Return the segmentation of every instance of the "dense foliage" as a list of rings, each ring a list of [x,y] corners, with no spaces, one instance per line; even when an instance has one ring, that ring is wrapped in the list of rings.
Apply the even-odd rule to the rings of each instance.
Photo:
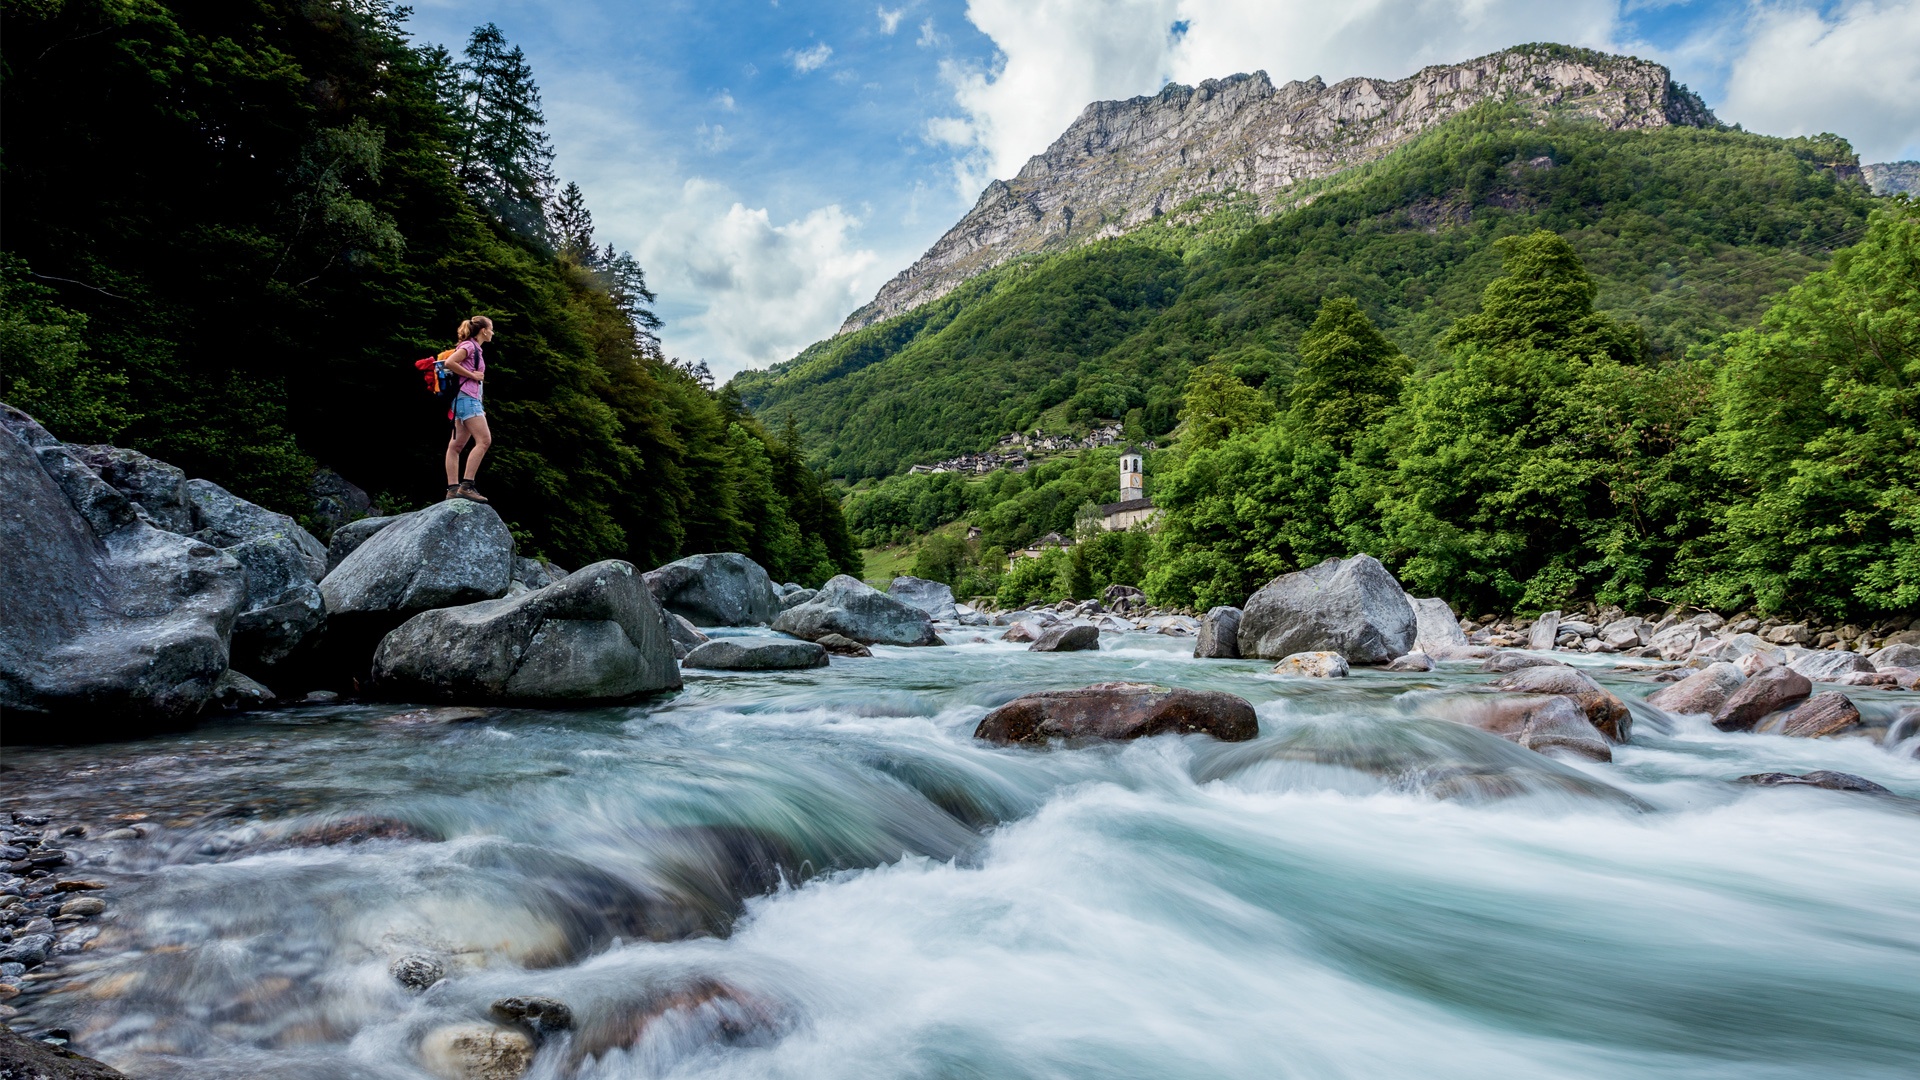
[[[1361,549],[1380,555],[1410,587],[1477,610],[1540,609],[1579,599],[1637,607],[1684,602],[1867,618],[1912,614],[1920,598],[1920,208],[1901,200],[1875,212],[1864,239],[1774,303],[1758,327],[1727,335],[1682,357],[1660,356],[1631,325],[1595,309],[1596,283],[1566,240],[1546,230],[1500,241],[1506,272],[1483,290],[1481,307],[1439,337],[1445,353],[1401,383],[1387,405],[1330,430],[1322,387],[1345,387],[1356,400],[1395,360],[1379,346],[1344,349],[1349,376],[1296,380],[1287,412],[1263,423],[1212,418],[1218,441],[1187,446],[1162,470],[1157,499],[1166,512],[1147,585],[1156,600],[1187,605],[1237,604],[1270,576]],[[1323,353],[1329,311],[1352,343],[1368,339],[1350,305],[1331,299],[1300,347],[1302,358]],[[1195,376],[1190,412],[1225,399],[1214,376]]]
[[[1300,338],[1330,297],[1348,297],[1414,365],[1437,363],[1449,348],[1439,340],[1499,272],[1498,240],[1544,228],[1562,236],[1595,277],[1597,306],[1662,361],[1757,321],[1769,298],[1821,265],[1831,249],[1859,237],[1873,199],[1865,187],[1841,172],[1854,158],[1834,137],[1782,140],[1730,130],[1613,131],[1572,119],[1537,119],[1505,105],[1487,105],[1458,116],[1381,161],[1315,185],[1311,202],[1247,227],[1243,210],[1191,207],[1169,223],[1052,257],[1024,260],[975,278],[944,298],[869,328],[816,344],[786,364],[734,378],[745,403],[769,416],[791,417],[830,474],[852,478],[896,474],[912,463],[983,448],[1008,430],[1127,417],[1148,437],[1169,431],[1178,423],[1183,389],[1195,368],[1216,363],[1280,407],[1301,359]]]
[[[836,500],[798,454],[797,436],[771,433],[702,376],[660,356],[644,276],[629,257],[596,247],[583,195],[571,186],[557,197],[532,72],[492,26],[476,31],[463,59],[407,41],[400,10],[380,0],[219,0],[190,4],[129,0],[50,0],[6,5],[0,107],[4,109],[0,392],[72,441],[113,441],[144,450],[273,508],[301,515],[316,465],[330,467],[397,508],[438,496],[447,420],[422,391],[411,360],[447,346],[460,319],[476,312],[494,318],[487,406],[496,441],[480,482],[531,550],[573,564],[617,555],[647,566],[696,550],[746,550],[781,578],[816,582],[835,570],[859,570]]]

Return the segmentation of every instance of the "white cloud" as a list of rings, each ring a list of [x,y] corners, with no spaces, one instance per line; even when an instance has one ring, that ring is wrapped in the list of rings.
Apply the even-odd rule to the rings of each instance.
[[[937,31],[934,19],[930,16],[921,25],[916,44],[924,49],[946,43],[946,38]]]
[[[817,208],[786,224],[774,224],[767,210],[746,207],[724,187],[700,178],[685,182],[676,203],[665,208],[638,255],[651,274],[657,292],[701,297],[704,309],[670,321],[663,337],[667,352],[687,360],[706,358],[721,380],[739,370],[787,359],[809,344],[833,333],[847,312],[867,300],[888,272],[876,252],[860,247],[854,238],[862,222],[837,204]]]
[[[805,50],[791,51],[787,54],[796,72],[800,74],[807,74],[825,65],[834,52],[828,44],[821,42]]]
[[[902,8],[890,11],[883,6],[876,8],[876,13],[879,20],[882,34],[887,35],[893,35],[897,30],[900,22],[905,13],[906,9]]]
[[[723,150],[732,144],[733,138],[722,125],[716,124],[710,125],[702,123],[697,127],[697,142],[700,147],[709,152],[717,152]]]
[[[737,111],[737,103],[730,90],[724,89],[712,100],[714,104],[723,111],[732,112]]]
[[[1723,120],[1741,122],[1747,129],[1785,136],[1831,131],[1848,137],[1865,162],[1920,157],[1920,3],[1915,0],[1860,0],[1826,10],[1796,3],[1757,5],[1743,28],[1744,36],[1726,79],[1725,98],[1718,111]]]

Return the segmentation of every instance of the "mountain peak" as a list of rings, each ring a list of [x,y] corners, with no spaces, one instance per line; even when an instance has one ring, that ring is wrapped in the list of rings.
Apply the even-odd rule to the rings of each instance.
[[[989,182],[973,209],[922,257],[883,286],[873,301],[850,314],[839,333],[850,332],[937,299],[969,278],[1022,255],[1068,248],[1134,230],[1197,196],[1236,192],[1253,196],[1270,208],[1290,187],[1381,157],[1417,134],[1485,100],[1530,102],[1540,110],[1585,116],[1613,129],[1718,125],[1706,106],[1657,63],[1554,44],[1526,44],[1458,64],[1431,66],[1399,81],[1354,77],[1329,86],[1318,76],[1275,87],[1264,70],[1203,81],[1196,87],[1171,82],[1152,95],[1091,103],[1046,150],[1030,159],[1014,178]]]

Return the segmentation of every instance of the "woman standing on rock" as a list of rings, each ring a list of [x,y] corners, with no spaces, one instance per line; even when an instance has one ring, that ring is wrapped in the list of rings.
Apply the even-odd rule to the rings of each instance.
[[[461,378],[452,409],[453,429],[445,455],[446,499],[464,498],[483,503],[489,501],[475,488],[474,477],[491,444],[491,435],[482,400],[486,366],[482,346],[493,337],[493,325],[488,317],[476,315],[460,323],[455,354],[445,361],[445,367]],[[461,473],[461,455],[470,440],[474,446],[466,461],[465,472]]]

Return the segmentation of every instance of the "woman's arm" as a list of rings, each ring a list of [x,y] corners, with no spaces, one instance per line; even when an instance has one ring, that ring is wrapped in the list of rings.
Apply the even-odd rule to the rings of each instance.
[[[460,376],[469,380],[482,383],[485,381],[484,374],[466,366],[460,358],[470,354],[464,348],[457,350],[455,357],[451,357],[444,361],[445,367]]]

